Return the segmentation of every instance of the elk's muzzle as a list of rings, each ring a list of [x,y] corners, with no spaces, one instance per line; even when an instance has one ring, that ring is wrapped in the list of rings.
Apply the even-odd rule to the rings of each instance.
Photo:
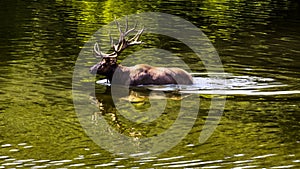
[[[98,63],[94,65],[89,69],[91,70],[89,70],[91,74],[96,74],[98,70],[101,65],[101,64]]]

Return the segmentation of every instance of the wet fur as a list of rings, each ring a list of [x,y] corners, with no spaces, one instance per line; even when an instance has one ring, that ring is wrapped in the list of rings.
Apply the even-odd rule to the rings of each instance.
[[[94,74],[96,73],[100,75],[104,75],[109,81],[115,83],[113,84],[118,84],[134,86],[141,85],[158,85],[173,84],[177,84],[188,85],[193,84],[193,80],[191,75],[183,69],[175,68],[154,67],[146,64],[140,64],[130,67],[119,65],[113,61],[108,60],[104,60],[90,68],[90,72]]]

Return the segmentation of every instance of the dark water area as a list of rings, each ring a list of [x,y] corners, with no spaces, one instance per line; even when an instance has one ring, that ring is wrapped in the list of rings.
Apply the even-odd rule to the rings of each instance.
[[[300,84],[299,76],[300,64],[300,4],[297,0],[268,1],[211,1],[207,0],[197,1],[121,1],[109,0],[101,2],[93,1],[34,1],[30,2],[14,0],[0,2],[0,168],[166,168],[300,168],[300,162]],[[193,56],[191,50],[174,40],[164,36],[147,34],[141,37],[147,48],[160,48],[175,53],[188,66],[197,83],[193,86],[184,88],[176,86],[148,86],[146,90],[137,89],[130,92],[128,96],[123,97],[117,102],[126,110],[122,116],[118,113],[108,85],[96,84],[96,97],[89,100],[90,105],[101,113],[86,112],[85,116],[78,115],[74,107],[72,86],[73,73],[80,52],[96,31],[116,18],[143,12],[162,12],[180,17],[190,22],[200,29],[209,39],[218,53],[223,65],[226,84],[209,76],[201,60]],[[104,120],[119,133],[126,135],[138,144],[140,139],[154,136],[167,130],[174,123],[180,107],[192,108],[199,106],[199,111],[194,117],[186,116],[184,123],[194,122],[190,131],[171,149],[161,154],[141,157],[137,154],[133,154],[129,157],[113,153],[98,145],[81,124],[88,124],[96,134],[102,125],[98,120]],[[204,131],[203,126],[209,115],[212,98],[226,99],[224,110],[221,116],[213,133],[204,143],[199,143],[200,133]],[[153,111],[153,115],[145,118],[132,115],[127,103],[133,106],[138,113]],[[164,114],[156,114],[154,109],[150,107],[154,105],[166,107]],[[87,56],[86,70],[95,63],[92,56]],[[88,84],[94,84],[95,79],[91,78],[81,82]],[[122,145],[117,141],[110,144],[121,149]],[[191,99],[199,99],[200,106],[192,102]],[[176,65],[180,67],[182,62],[170,60]],[[122,58],[126,64],[125,55],[131,53],[125,52]],[[182,105],[180,101],[187,101],[187,105]],[[126,119],[126,115],[132,117],[131,121]],[[146,57],[148,53],[138,53]],[[113,131],[104,131],[108,133],[113,135]],[[147,28],[152,25],[143,25]],[[173,141],[171,136],[168,140]],[[220,93],[216,91],[222,89]]]

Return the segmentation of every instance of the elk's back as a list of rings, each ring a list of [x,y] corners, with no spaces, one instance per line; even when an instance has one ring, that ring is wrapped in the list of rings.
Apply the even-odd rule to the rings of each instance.
[[[144,64],[140,64],[129,68],[129,81],[130,85],[134,86],[139,85],[160,85],[173,84],[177,84],[188,85],[193,84],[193,80],[191,75],[189,73],[182,69],[178,68],[171,68],[155,67],[148,65]]]

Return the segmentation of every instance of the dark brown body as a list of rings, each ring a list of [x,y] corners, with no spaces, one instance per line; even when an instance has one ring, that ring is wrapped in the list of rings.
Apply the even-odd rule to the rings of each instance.
[[[115,70],[112,80],[113,83],[122,84],[128,84],[132,86],[143,85],[158,85],[173,84],[177,84],[188,85],[193,84],[193,81],[192,76],[185,71],[181,69],[177,68],[171,68],[155,67],[145,64],[141,64],[131,67],[127,67],[119,65],[117,67]]]
[[[140,85],[158,85],[173,84],[177,84],[188,85],[193,84],[193,79],[191,75],[183,69],[175,68],[154,67],[146,64],[140,64],[130,67],[119,65],[115,63],[111,65],[111,61],[103,60],[101,62],[96,64],[89,69],[91,73],[105,76],[111,83],[135,86]]]

